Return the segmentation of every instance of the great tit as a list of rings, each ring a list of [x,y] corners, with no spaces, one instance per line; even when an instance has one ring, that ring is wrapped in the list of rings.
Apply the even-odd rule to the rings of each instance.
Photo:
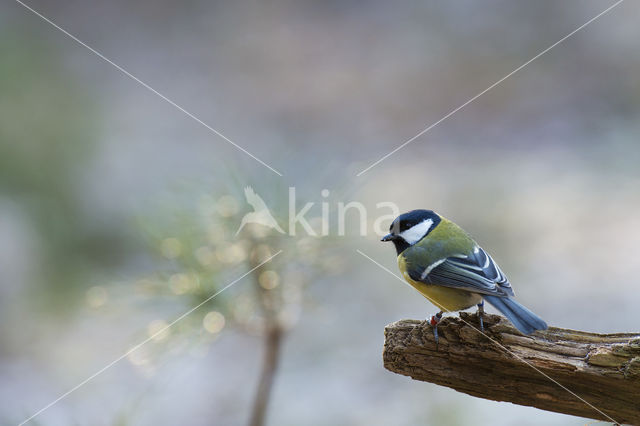
[[[431,210],[414,210],[398,216],[390,225],[390,233],[384,236],[381,241],[392,241],[397,251],[399,268],[406,281],[441,310],[431,319],[437,343],[437,325],[444,312],[464,310],[477,304],[481,329],[483,328],[482,315],[485,300],[506,316],[517,329],[525,334],[548,328],[546,322],[513,299],[514,292],[507,278],[491,257],[459,226]]]

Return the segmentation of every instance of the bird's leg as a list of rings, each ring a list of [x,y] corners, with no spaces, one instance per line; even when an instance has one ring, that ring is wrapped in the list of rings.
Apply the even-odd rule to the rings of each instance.
[[[477,309],[477,314],[479,319],[480,329],[483,333],[484,331],[483,321],[484,307],[484,300],[482,300],[481,303],[477,304],[478,310]]]
[[[443,315],[443,311],[439,311],[436,315],[432,316],[430,320],[430,324],[433,326],[434,332],[434,337],[436,345],[438,345],[438,335],[437,326],[441,320]]]

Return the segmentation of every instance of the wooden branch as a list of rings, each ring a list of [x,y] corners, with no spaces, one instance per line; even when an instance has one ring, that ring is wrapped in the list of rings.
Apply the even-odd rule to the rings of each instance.
[[[463,312],[458,317],[447,317],[438,325],[439,345],[435,345],[432,327],[426,321],[402,320],[385,327],[384,368],[396,373],[409,376],[415,379],[449,387],[469,395],[497,401],[505,401],[551,411],[595,419],[640,425],[640,333],[598,334],[552,327],[543,332],[537,332],[530,336],[521,335],[506,319],[496,315],[484,315],[485,333],[506,348],[509,353],[473,328],[479,329],[477,315]],[[544,373],[589,403],[592,407],[539,372]],[[535,370],[520,359],[525,360],[541,372]]]

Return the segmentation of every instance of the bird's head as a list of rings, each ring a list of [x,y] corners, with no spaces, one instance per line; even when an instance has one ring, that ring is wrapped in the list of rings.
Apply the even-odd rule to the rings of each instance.
[[[439,215],[433,211],[429,210],[412,210],[397,217],[392,223],[389,230],[390,232],[381,239],[382,242],[391,241],[394,243],[398,254],[422,239],[437,226],[441,219]]]

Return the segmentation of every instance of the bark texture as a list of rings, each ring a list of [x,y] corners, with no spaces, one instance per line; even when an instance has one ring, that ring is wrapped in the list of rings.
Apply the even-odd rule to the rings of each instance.
[[[447,317],[438,325],[439,343],[436,348],[432,327],[426,321],[402,320],[386,326],[383,358],[386,369],[415,379],[449,387],[476,397],[513,403],[566,414],[613,422],[640,425],[640,333],[599,334],[552,327],[543,332],[539,331],[530,336],[521,335],[505,318],[485,314],[484,319],[486,337],[479,332],[479,324],[475,314],[461,313],[459,317]]]

